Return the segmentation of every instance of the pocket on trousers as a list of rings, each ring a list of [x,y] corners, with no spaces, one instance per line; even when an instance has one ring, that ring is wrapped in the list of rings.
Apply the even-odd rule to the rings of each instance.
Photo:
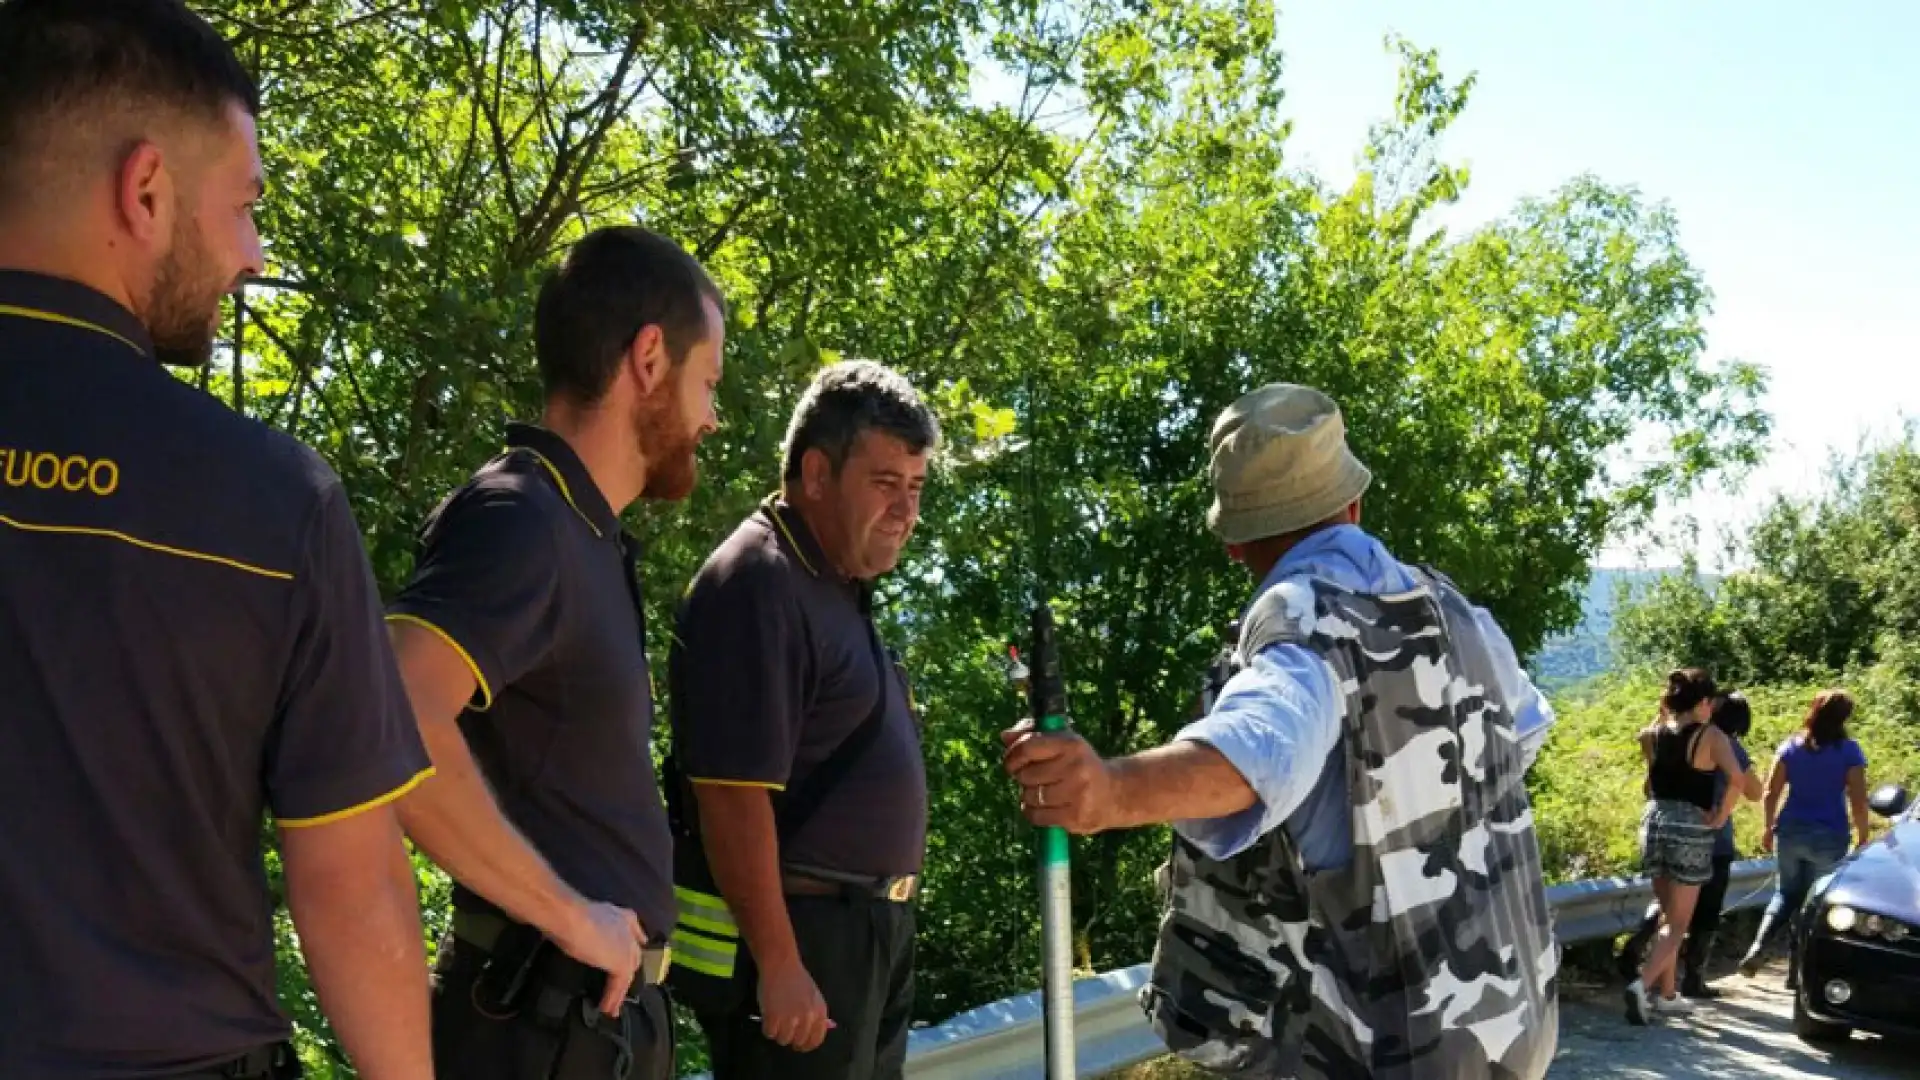
[[[542,1027],[521,1015],[495,1020],[477,1012],[470,1001],[471,979],[448,979],[436,991],[432,1015],[432,1038],[436,1075],[464,1080],[525,1080],[530,1077],[545,1079],[553,1076],[563,1045],[563,1032]]]

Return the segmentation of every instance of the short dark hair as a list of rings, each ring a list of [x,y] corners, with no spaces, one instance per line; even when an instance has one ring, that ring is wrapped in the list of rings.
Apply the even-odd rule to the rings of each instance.
[[[1751,705],[1740,691],[1728,691],[1714,702],[1711,721],[1727,735],[1734,738],[1745,738],[1751,731]]]
[[[1820,692],[1815,696],[1802,723],[1807,743],[1816,751],[1839,743],[1846,738],[1846,724],[1853,714],[1855,706],[1852,698],[1844,689],[1828,689]]]
[[[45,132],[66,130],[60,114],[68,114],[84,125],[85,117],[112,108],[169,108],[217,120],[236,101],[255,117],[259,111],[259,89],[226,40],[203,19],[177,0],[0,0],[0,197],[11,197],[22,183],[21,166],[33,164],[29,147]]]
[[[914,454],[923,453],[938,445],[940,434],[937,419],[905,378],[876,362],[859,360],[836,363],[821,370],[802,396],[791,419],[784,448],[784,479],[791,481],[802,477],[802,461],[807,450],[818,449],[824,453],[835,476],[839,473],[862,433],[875,431],[899,438]]]
[[[536,356],[548,397],[563,396],[585,406],[597,402],[606,392],[633,338],[648,325],[660,325],[671,362],[683,363],[690,348],[708,335],[702,300],[710,300],[725,318],[726,304],[718,287],[692,254],[669,239],[637,226],[611,226],[594,230],[581,239],[543,283],[538,296],[534,321]]]
[[[1717,692],[1713,679],[1705,670],[1698,668],[1688,668],[1673,670],[1668,677],[1666,690],[1661,699],[1661,706],[1669,715],[1678,716],[1717,696]]]

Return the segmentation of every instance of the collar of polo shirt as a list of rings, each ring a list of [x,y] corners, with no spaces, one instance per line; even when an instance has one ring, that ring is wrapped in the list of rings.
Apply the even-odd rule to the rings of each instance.
[[[623,532],[621,524],[585,465],[563,437],[539,425],[511,421],[507,426],[507,444],[509,448],[531,452],[553,479],[565,501],[603,538],[620,538]]]
[[[150,337],[145,327],[134,314],[106,295],[78,282],[26,271],[0,269],[0,318],[20,318],[86,329],[119,341],[148,359],[154,356]]]
[[[874,590],[872,582],[847,578],[827,555],[802,515],[775,493],[763,499],[761,510],[771,522],[782,543],[811,576],[846,584],[855,591],[863,611],[870,611]]]

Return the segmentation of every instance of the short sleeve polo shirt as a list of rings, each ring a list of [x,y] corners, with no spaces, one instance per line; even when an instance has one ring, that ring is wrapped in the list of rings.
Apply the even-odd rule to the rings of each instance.
[[[273,908],[261,853],[262,822],[270,812],[282,828],[315,827],[399,797],[429,769],[385,634],[375,585],[341,481],[314,452],[172,377],[155,360],[140,322],[108,297],[67,280],[0,271],[0,959],[0,1077],[109,1078],[169,1075],[232,1058],[289,1035],[276,1001]]]
[[[800,515],[779,501],[768,501],[712,553],[681,601],[670,663],[675,755],[689,782],[761,786],[778,792],[801,780],[872,714],[884,684],[887,694],[882,733],[820,803],[818,809],[780,855],[789,864],[880,877],[920,872],[927,829],[927,786],[921,744],[906,680],[895,664],[874,657],[870,587],[839,575]]]
[[[476,678],[476,693],[460,720],[464,736],[503,812],[567,883],[588,898],[634,909],[650,936],[663,938],[675,921],[670,836],[651,757],[653,705],[637,564],[638,545],[624,530],[586,468],[564,438],[537,426],[517,424],[508,427],[508,447],[441,503],[422,528],[413,578],[389,608],[389,619],[420,624],[441,636],[465,658]],[[456,886],[455,906],[490,911],[487,900]]]

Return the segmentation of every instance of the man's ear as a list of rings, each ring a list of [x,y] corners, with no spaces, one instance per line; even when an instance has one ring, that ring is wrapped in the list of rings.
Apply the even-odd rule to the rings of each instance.
[[[144,246],[161,246],[168,242],[173,232],[177,193],[175,179],[158,145],[148,140],[141,140],[122,158],[114,180],[114,204],[122,226]]]
[[[633,374],[637,390],[642,398],[650,397],[666,380],[672,362],[665,345],[663,329],[656,324],[649,324],[642,327],[630,342],[626,353],[626,362]]]
[[[1349,523],[1356,526],[1360,524],[1362,515],[1362,504],[1361,500],[1357,499],[1347,506],[1345,515]]]
[[[832,464],[823,450],[816,447],[807,449],[803,454],[801,461],[803,490],[810,499],[820,499],[825,496],[832,477]]]

